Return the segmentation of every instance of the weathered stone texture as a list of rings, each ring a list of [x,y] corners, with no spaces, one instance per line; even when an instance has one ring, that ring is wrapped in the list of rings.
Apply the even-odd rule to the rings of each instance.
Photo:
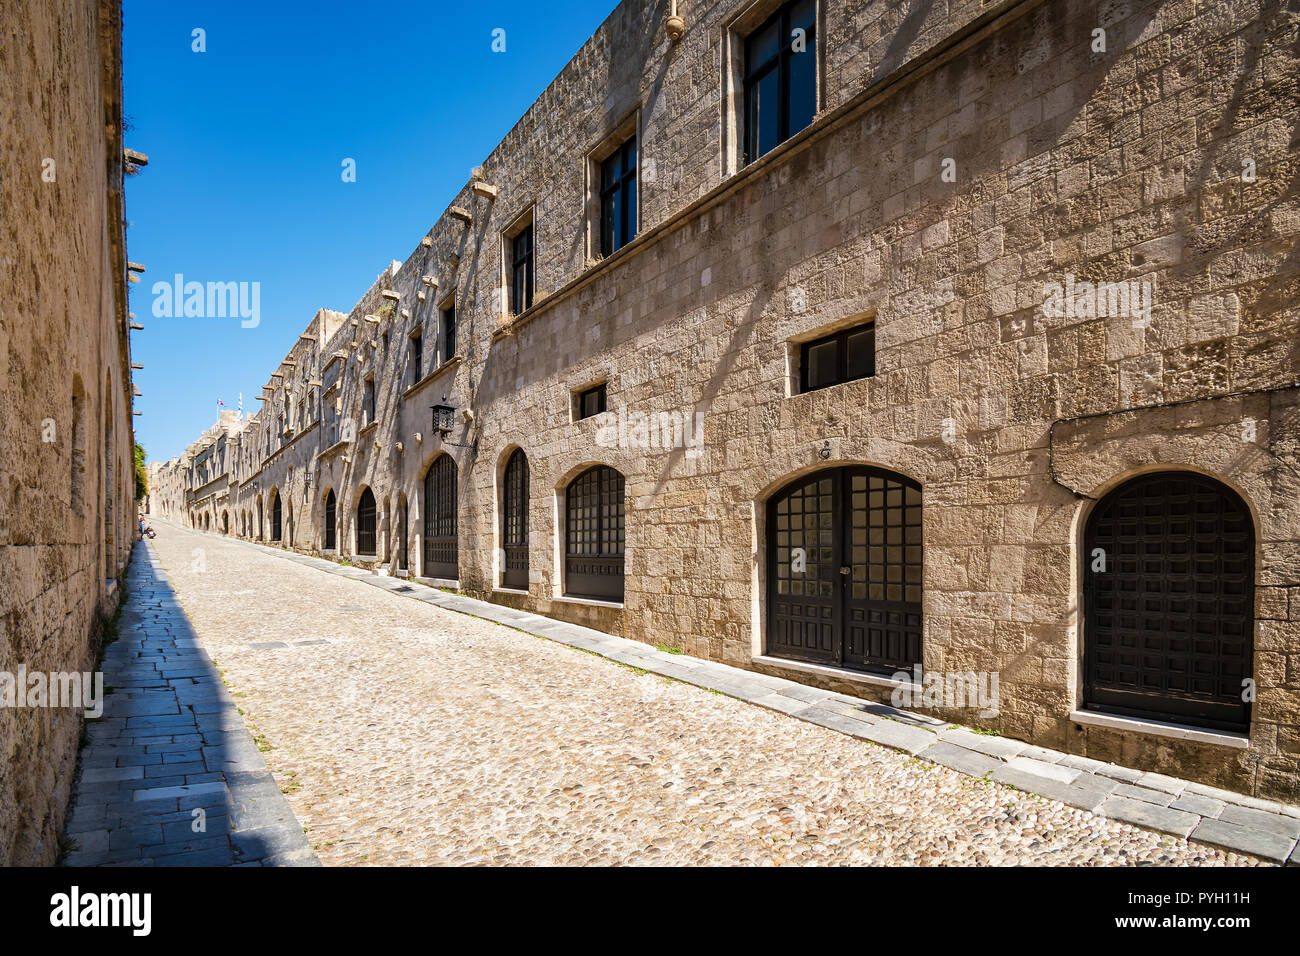
[[[406,261],[385,271],[320,350],[317,367],[342,350],[335,414],[361,423],[362,380],[375,374],[378,425],[330,452],[308,422],[283,449],[250,455],[234,470],[236,508],[252,515],[272,487],[293,507],[295,548],[321,548],[325,493],[339,494],[339,552],[350,555],[360,490],[373,487],[380,509],[380,553],[368,564],[393,564],[404,516],[413,573],[421,573],[422,478],[437,455],[451,453],[460,471],[460,586],[469,592],[697,655],[764,670],[764,501],[795,476],[837,463],[872,463],[920,481],[925,501],[925,669],[1000,672],[1002,733],[1279,799],[1300,800],[1300,650],[1296,620],[1300,559],[1297,380],[1300,375],[1295,23],[1276,2],[1019,2],[922,5],[824,3],[821,15],[822,110],[810,130],[737,173],[731,70],[739,2],[692,5],[684,39],[670,47],[656,5],[622,3],[480,168],[496,199],[463,189],[453,200],[473,221],[444,215]],[[1132,475],[1164,467],[1202,470],[1236,489],[1254,510],[1258,543],[1257,703],[1248,751],[1073,725],[1068,715],[1080,705],[1080,537],[1091,500]],[[621,608],[561,601],[559,503],[569,479],[597,461],[627,478],[626,598]],[[588,157],[638,109],[642,168],[639,239],[604,262],[591,262]],[[789,343],[857,316],[876,317],[877,375],[808,394],[790,394]],[[499,578],[500,474],[515,446],[529,454],[532,581],[527,596],[492,591]],[[705,452],[601,447],[595,439],[618,410],[704,412]],[[1069,274],[1084,282],[1152,281],[1151,322],[1048,313],[1044,290]],[[530,211],[537,234],[537,305],[514,320],[500,315],[505,231]],[[423,324],[426,371],[443,347],[429,329],[453,294],[460,318],[458,357],[410,388],[408,333]],[[281,410],[312,394],[301,365],[276,387],[243,446],[263,448]],[[610,413],[571,422],[572,391],[606,380]],[[447,445],[431,434],[429,406],[443,402],[474,413],[450,434]],[[889,693],[849,680],[806,674],[807,681],[857,695]],[[1070,421],[1053,421],[1190,400],[1195,403]],[[1105,30],[1105,53],[1092,49],[1096,28]]]
[[[0,467],[0,673],[91,671],[103,614],[112,613],[135,522],[124,224],[121,100],[120,6],[109,0],[17,0],[6,5],[0,36],[0,152],[6,167],[0,182],[0,356],[0,445],[5,451]],[[81,710],[38,707],[0,707],[0,865],[52,864],[74,774]]]

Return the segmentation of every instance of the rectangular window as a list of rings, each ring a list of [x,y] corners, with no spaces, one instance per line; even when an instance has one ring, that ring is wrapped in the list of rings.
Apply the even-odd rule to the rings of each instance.
[[[413,376],[412,380],[412,384],[418,383],[423,377],[422,361],[423,351],[423,338],[421,332],[411,336],[411,364]]]
[[[362,425],[367,425],[375,421],[375,384],[373,378],[367,378],[364,383],[363,406],[364,420]]]
[[[517,315],[530,308],[533,303],[534,285],[533,240],[533,225],[530,221],[511,241],[511,298],[510,302],[512,314]]]
[[[744,86],[744,164],[751,162],[809,125],[816,111],[815,0],[793,0],[783,6],[745,39]]]
[[[579,393],[577,397],[577,419],[585,419],[606,411],[606,384],[602,383]]]
[[[634,136],[601,163],[601,228],[600,249],[602,257],[610,255],[635,237],[637,230],[637,144]]]
[[[874,323],[847,329],[801,345],[801,392],[806,392],[845,382],[873,376],[875,372],[875,356]]]
[[[455,304],[451,303],[442,313],[444,334],[444,354],[443,361],[450,361],[456,354],[456,311]]]

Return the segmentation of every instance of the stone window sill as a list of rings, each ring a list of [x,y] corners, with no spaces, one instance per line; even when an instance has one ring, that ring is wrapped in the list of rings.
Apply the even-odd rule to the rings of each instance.
[[[914,681],[891,678],[848,669],[763,655],[755,655],[750,659],[754,663],[785,670],[818,675],[834,679],[886,688],[919,687]]]
[[[461,357],[456,355],[444,362],[417,382],[406,388],[402,395],[404,401],[448,370],[461,364]]]
[[[1250,740],[1248,735],[1212,730],[1173,723],[1168,723],[1085,710],[1070,712],[1069,719],[1076,723],[1118,730],[1245,750],[1250,748]]]
[[[526,596],[530,594],[529,590],[525,589],[512,588],[503,586],[496,586],[492,588],[492,592],[511,595],[521,595]]]
[[[554,602],[615,609],[624,609],[624,603],[569,595],[561,595],[553,598]]]

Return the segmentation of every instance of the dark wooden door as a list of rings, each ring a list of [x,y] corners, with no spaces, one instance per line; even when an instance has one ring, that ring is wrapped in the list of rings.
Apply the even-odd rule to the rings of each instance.
[[[503,477],[502,541],[503,555],[502,586],[527,590],[529,573],[528,532],[529,472],[527,459],[522,449],[516,449],[509,458]]]
[[[431,466],[426,476],[424,490],[424,576],[458,580],[457,507],[456,466],[450,455],[442,454]]]
[[[325,506],[325,536],[324,549],[333,551],[336,547],[336,498],[332,489],[328,494]]]
[[[921,489],[914,481],[881,470],[862,467],[844,467],[817,472],[785,487],[768,503],[768,654],[870,672],[893,672],[920,663],[922,634]]]
[[[1207,477],[1187,472],[1162,472],[1134,478],[1101,499],[1088,519],[1084,539],[1084,676],[1087,707],[1225,729],[1248,729],[1251,713],[1244,686],[1252,674],[1255,546],[1253,521],[1247,506],[1231,489]]]

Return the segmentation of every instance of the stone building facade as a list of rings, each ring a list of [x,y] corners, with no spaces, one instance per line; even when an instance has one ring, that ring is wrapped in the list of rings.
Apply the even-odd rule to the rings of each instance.
[[[120,5],[112,0],[19,0],[6,6],[0,38],[0,152],[7,164],[0,188],[0,388],[4,410],[0,422],[0,578],[0,784],[0,865],[53,864],[73,779],[84,707],[54,707],[19,676],[93,672],[104,620],[115,611],[135,526],[131,373],[124,212]]]
[[[949,4],[755,0],[689,3],[667,31],[667,2],[622,2],[481,166],[406,259],[387,268],[348,314],[319,312],[263,389],[263,408],[226,442],[227,475],[188,476],[179,519],[348,560],[688,653],[883,701],[960,676],[998,679],[998,706],[975,709],[948,693],[916,699],[943,717],[1103,760],[1164,771],[1271,798],[1300,801],[1300,314],[1296,24],[1276,2],[957,0]]]

